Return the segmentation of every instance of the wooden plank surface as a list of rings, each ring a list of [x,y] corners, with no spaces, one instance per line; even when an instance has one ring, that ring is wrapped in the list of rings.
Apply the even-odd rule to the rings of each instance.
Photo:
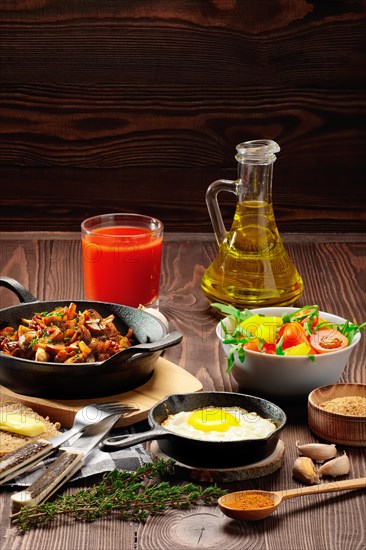
[[[21,2],[2,2],[0,23],[1,107],[0,168],[5,193],[1,194],[0,230],[77,230],[83,218],[108,211],[136,211],[161,217],[169,231],[210,231],[211,226],[204,199],[207,186],[217,178],[236,178],[235,145],[248,139],[274,138],[282,148],[275,166],[274,201],[281,231],[365,231],[365,172],[365,5],[361,0],[324,2],[284,0],[239,1],[219,0],[137,0],[133,1],[95,0],[75,2],[55,0],[25,0]],[[222,197],[225,221],[232,220],[231,199]]]
[[[72,550],[76,548],[124,550],[211,549],[242,549],[259,548],[266,550],[352,550],[364,547],[364,524],[365,490],[310,496],[285,502],[276,514],[260,523],[240,523],[229,520],[215,507],[199,506],[190,510],[173,510],[166,514],[149,519],[145,525],[125,523],[116,518],[91,524],[59,521],[56,527],[29,532],[19,537],[9,521],[11,491],[1,488],[0,497],[2,550]],[[182,344],[166,351],[166,357],[198,378],[205,390],[238,390],[232,377],[225,374],[225,359],[215,335],[216,318],[200,288],[201,275],[217,251],[213,239],[196,234],[183,236],[168,235],[164,247],[160,306],[172,326],[184,334]],[[359,322],[366,319],[365,285],[366,281],[366,236],[303,236],[286,236],[286,245],[304,279],[305,289],[298,306],[317,302],[322,309]],[[1,273],[18,279],[41,299],[62,299],[70,296],[83,297],[79,237],[68,233],[63,240],[62,235],[49,233],[40,236],[30,235],[14,235],[2,240]],[[292,465],[297,455],[295,441],[303,443],[318,441],[307,427],[306,399],[293,403],[276,401],[288,414],[288,422],[281,438],[285,446],[284,466],[270,476],[224,485],[231,490],[252,489],[279,490],[301,486],[292,476]],[[357,347],[339,381],[366,383],[364,335],[361,345]],[[364,448],[339,448],[346,451],[351,461],[350,478],[365,476],[366,459]],[[8,291],[1,289],[0,297],[2,307],[18,301]],[[66,486],[62,494],[72,494],[82,484]]]

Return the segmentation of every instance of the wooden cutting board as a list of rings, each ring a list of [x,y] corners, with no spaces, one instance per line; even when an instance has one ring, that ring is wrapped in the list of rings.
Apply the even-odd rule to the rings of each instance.
[[[152,376],[145,384],[131,391],[105,397],[71,400],[51,400],[18,394],[0,385],[0,401],[17,401],[30,407],[44,417],[48,416],[52,422],[59,421],[63,427],[68,428],[72,426],[76,412],[89,403],[108,402],[119,402],[125,404],[131,404],[139,410],[121,418],[115,427],[127,426],[146,419],[149,411],[157,402],[171,394],[196,392],[202,390],[202,385],[199,380],[179,366],[160,356]]]

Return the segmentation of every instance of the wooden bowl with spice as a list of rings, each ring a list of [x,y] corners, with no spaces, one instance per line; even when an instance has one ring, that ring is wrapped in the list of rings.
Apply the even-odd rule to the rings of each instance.
[[[311,430],[320,438],[333,443],[349,446],[366,447],[366,384],[339,383],[337,384],[320,387],[312,391],[308,397],[308,423]]]

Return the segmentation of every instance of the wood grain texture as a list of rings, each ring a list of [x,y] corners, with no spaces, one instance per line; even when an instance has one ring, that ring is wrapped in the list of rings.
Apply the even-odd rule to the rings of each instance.
[[[53,0],[24,0],[20,2],[3,2],[0,26],[1,101],[0,172],[4,190],[0,210],[0,230],[40,229],[77,230],[83,218],[102,212],[130,211],[152,213],[163,220],[168,230],[210,231],[211,227],[204,199],[209,182],[222,177],[236,178],[235,147],[241,141],[266,137],[277,140],[282,148],[275,170],[274,197],[279,228],[286,231],[364,231],[365,225],[365,77],[365,9],[362,0],[320,2],[301,0],[242,0],[182,0],[93,0],[76,2]],[[232,202],[223,196],[223,211],[226,224],[232,220]]]
[[[123,550],[155,550],[198,548],[220,550],[224,548],[237,549],[262,548],[268,550],[298,549],[305,550],[350,550],[364,545],[364,490],[311,496],[285,502],[274,515],[259,523],[240,523],[229,520],[215,507],[198,506],[190,510],[172,510],[166,514],[149,519],[145,525],[129,524],[116,518],[91,524],[77,523],[72,520],[61,521],[52,529],[41,529],[19,536],[9,522],[11,490],[2,488],[0,498],[2,550],[73,550],[77,548]],[[166,350],[165,357],[181,366],[200,380],[205,390],[237,390],[235,382],[225,374],[225,358],[215,335],[216,318],[200,288],[202,272],[216,254],[216,248],[212,235],[196,234],[167,234],[164,247],[160,307],[172,325],[184,334],[183,344]],[[360,322],[366,318],[366,263],[366,235],[290,235],[283,236],[286,246],[305,281],[305,291],[298,306],[316,302],[323,309]],[[0,241],[0,273],[19,279],[39,299],[83,298],[80,242],[78,234],[47,233],[10,234]],[[284,490],[301,486],[292,476],[292,464],[298,455],[295,442],[307,443],[318,441],[307,427],[306,400],[293,403],[275,401],[287,412],[288,422],[281,438],[285,446],[284,466],[270,476],[222,485],[231,491],[244,489]],[[366,383],[365,345],[356,347],[340,381]],[[346,451],[351,461],[350,479],[365,476],[365,449],[347,447]],[[0,289],[1,307],[17,304],[17,300],[8,290]],[[65,486],[63,494],[69,494],[97,480]]]

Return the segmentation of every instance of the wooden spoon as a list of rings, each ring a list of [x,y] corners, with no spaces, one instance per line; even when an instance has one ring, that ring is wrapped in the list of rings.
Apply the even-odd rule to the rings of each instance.
[[[326,492],[332,492],[362,488],[366,488],[366,477],[348,480],[338,481],[294,489],[273,492],[256,490],[240,491],[226,494],[218,499],[218,504],[223,513],[229,517],[238,520],[254,521],[262,519],[270,515],[276,510],[283,500],[311,494],[316,494]],[[242,496],[250,494],[262,495],[271,498],[275,503],[271,506],[261,508],[241,509],[235,508],[236,503]]]

